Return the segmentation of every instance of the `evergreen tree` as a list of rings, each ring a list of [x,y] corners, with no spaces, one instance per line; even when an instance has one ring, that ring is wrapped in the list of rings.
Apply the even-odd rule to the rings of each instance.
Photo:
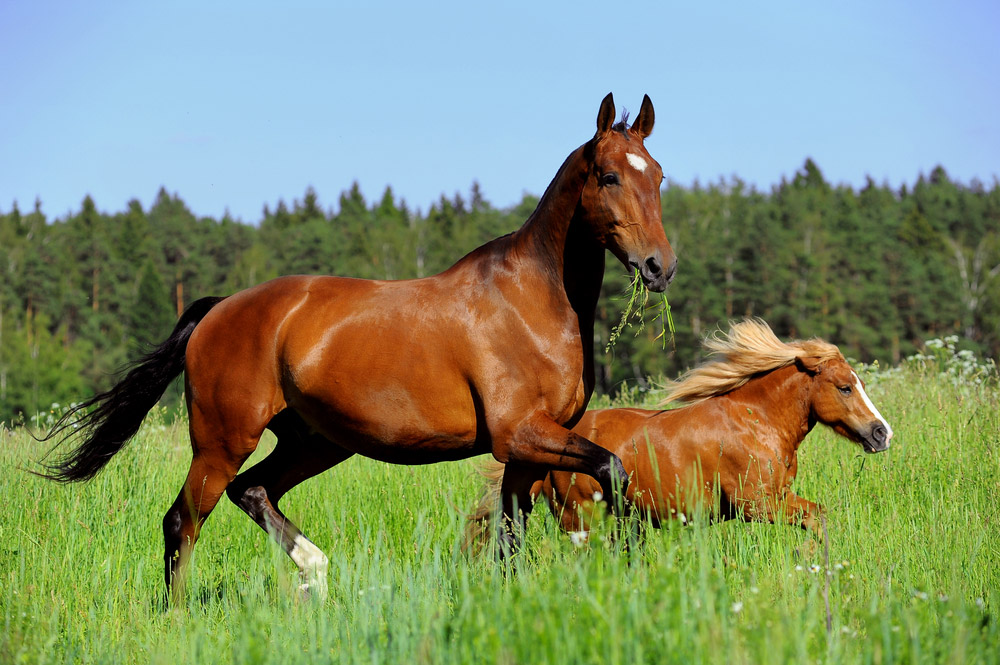
[[[129,355],[135,357],[159,343],[168,336],[175,322],[175,313],[170,297],[169,289],[156,269],[151,259],[147,259],[140,272],[134,302],[129,311]]]
[[[649,376],[673,375],[699,361],[699,338],[736,317],[761,316],[783,337],[825,336],[856,360],[898,362],[932,336],[963,335],[962,345],[996,357],[1000,351],[1000,182],[958,184],[940,167],[897,191],[869,180],[861,190],[828,185],[815,161],[807,160],[792,178],[761,194],[735,177],[706,186],[669,183],[661,194],[665,230],[680,259],[678,277],[667,293],[677,327],[674,345],[664,349],[648,316],[645,328],[627,327],[609,353],[602,352],[620,318],[629,275],[616,260],[609,259],[595,326],[599,391],[613,393],[624,382],[643,385]],[[243,225],[226,214],[220,219],[194,216],[181,199],[161,188],[148,211],[133,199],[121,213],[103,214],[88,196],[77,213],[49,221],[38,202],[27,215],[15,204],[0,214],[0,418],[3,422],[107,388],[114,370],[139,351],[139,342],[156,343],[167,334],[180,308],[203,295],[226,295],[285,273],[330,274],[382,279],[403,279],[438,273],[484,242],[518,228],[533,211],[539,198],[527,194],[511,209],[493,209],[475,181],[467,195],[442,196],[425,214],[410,210],[388,187],[370,207],[356,182],[339,196],[339,210],[325,212],[313,187],[291,205],[265,206],[260,226]]]

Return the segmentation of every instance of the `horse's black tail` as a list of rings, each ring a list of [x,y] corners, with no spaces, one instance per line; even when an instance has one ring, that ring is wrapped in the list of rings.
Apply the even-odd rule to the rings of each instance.
[[[209,311],[224,298],[206,297],[193,302],[183,313],[170,336],[162,343],[143,357],[127,366],[128,373],[116,385],[76,406],[61,417],[52,429],[42,440],[49,440],[70,430],[56,445],[78,437],[83,440],[76,448],[51,464],[45,464],[47,471],[37,475],[61,482],[84,481],[93,478],[136,433],[148,412],[155,406],[173,379],[184,370],[187,343],[194,329]]]

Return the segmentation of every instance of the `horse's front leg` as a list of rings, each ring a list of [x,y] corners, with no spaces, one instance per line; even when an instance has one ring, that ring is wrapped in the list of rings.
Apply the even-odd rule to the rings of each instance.
[[[501,557],[513,553],[519,545],[518,525],[524,520],[518,512],[526,514],[531,508],[531,486],[551,469],[581,473],[591,476],[599,483],[602,493],[612,504],[613,511],[620,516],[627,512],[626,495],[628,484],[628,476],[620,459],[614,454],[583,437],[559,425],[546,415],[537,414],[519,424],[511,437],[495,438],[494,457],[508,465],[501,490],[503,517],[501,537]]]
[[[528,517],[533,507],[533,498],[531,490],[539,474],[546,472],[539,467],[519,465],[515,463],[508,463],[505,467],[500,491],[501,515],[499,530],[497,534],[497,555],[499,560],[509,566],[509,572],[514,573],[513,555],[519,552],[521,541],[526,531]]]
[[[576,433],[556,423],[547,415],[537,414],[519,424],[513,436],[506,440],[506,446],[498,445],[493,450],[498,460],[510,464],[517,464],[586,474],[594,478],[599,484],[604,496],[613,501],[613,509],[618,515],[623,509],[629,478],[621,461],[618,456]],[[536,479],[544,478],[544,473],[540,473]]]

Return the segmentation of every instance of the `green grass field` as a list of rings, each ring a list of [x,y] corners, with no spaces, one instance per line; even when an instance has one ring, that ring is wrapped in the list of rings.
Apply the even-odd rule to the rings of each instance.
[[[1000,661],[1000,397],[996,387],[949,381],[935,371],[911,368],[867,375],[871,396],[897,432],[890,451],[873,457],[826,430],[815,430],[802,446],[796,492],[828,507],[829,569],[821,547],[804,532],[786,526],[734,523],[710,526],[700,522],[651,532],[629,562],[610,542],[611,524],[599,525],[589,546],[576,549],[541,508],[535,512],[518,576],[507,580],[489,556],[461,553],[462,516],[480,492],[474,461],[419,467],[395,467],[357,457],[294,490],[282,507],[330,557],[330,596],[322,603],[297,599],[295,566],[240,510],[224,499],[206,524],[194,558],[186,605],[165,609],[162,599],[162,516],[175,496],[191,458],[185,428],[152,416],[135,441],[88,485],[61,486],[26,473],[45,448],[22,431],[0,431],[0,479],[4,509],[0,522],[0,663],[321,663],[773,663],[995,663]],[[824,591],[827,576],[832,629],[827,631]],[[265,440],[254,460],[272,445]]]

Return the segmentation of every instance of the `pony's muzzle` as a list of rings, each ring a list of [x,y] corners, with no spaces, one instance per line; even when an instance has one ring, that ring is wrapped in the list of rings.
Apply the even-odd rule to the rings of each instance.
[[[892,438],[884,424],[877,422],[871,426],[868,436],[864,437],[864,448],[866,452],[872,453],[881,452],[888,449],[891,438]]]

